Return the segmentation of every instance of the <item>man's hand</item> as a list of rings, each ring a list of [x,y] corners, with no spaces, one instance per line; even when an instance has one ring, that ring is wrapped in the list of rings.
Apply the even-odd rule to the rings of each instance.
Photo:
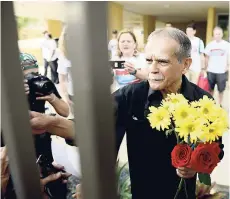
[[[194,176],[196,173],[196,171],[192,170],[194,169],[184,167],[180,167],[175,171],[177,171],[177,175],[182,178],[190,178],[194,177]]]
[[[61,178],[66,179],[71,175],[67,173],[63,173],[59,172],[58,173],[50,175],[45,178],[40,180],[41,188],[42,194],[43,192],[43,197],[44,199],[48,199],[48,197],[45,193],[44,187],[46,187],[44,186],[50,182],[55,181]],[[63,180],[63,183],[67,183],[67,180]]]
[[[36,97],[36,100],[44,100],[50,102],[48,103],[53,103],[56,99],[56,95],[52,93],[52,94],[45,96],[40,97]]]
[[[53,120],[52,121],[53,117],[51,116],[50,116],[36,112],[32,111],[30,111],[30,122],[33,134],[41,134],[45,132],[46,132],[47,127],[51,124]]]
[[[82,194],[81,188],[81,184],[78,184],[76,187],[76,193],[72,195],[73,198],[78,199],[83,199]]]
[[[136,68],[135,70],[134,64],[133,64],[129,62],[125,62],[124,65],[125,69],[130,73],[131,73],[135,72]]]
[[[28,95],[30,90],[29,91],[29,87],[27,83],[29,82],[26,80],[24,80],[24,84],[25,94]]]

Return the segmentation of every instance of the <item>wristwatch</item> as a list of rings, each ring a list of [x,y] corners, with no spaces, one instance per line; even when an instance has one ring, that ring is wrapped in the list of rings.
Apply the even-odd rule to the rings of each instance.
[[[130,72],[130,75],[136,75],[137,71],[136,69],[132,72]]]

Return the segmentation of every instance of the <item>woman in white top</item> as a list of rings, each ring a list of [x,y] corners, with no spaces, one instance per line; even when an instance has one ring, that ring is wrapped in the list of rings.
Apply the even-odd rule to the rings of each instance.
[[[148,74],[146,60],[143,54],[139,53],[137,50],[137,41],[136,37],[132,31],[126,30],[124,30],[119,33],[118,38],[118,45],[117,54],[110,59],[113,61],[125,61],[124,65],[125,69],[115,69],[113,70],[114,74],[114,81],[113,90],[116,90],[124,86],[134,83],[140,82],[141,80],[145,80],[148,78]]]
[[[66,50],[66,29],[64,28],[59,39],[58,52],[58,67],[57,71],[59,75],[60,86],[64,100],[68,103],[71,109],[71,113],[72,113],[72,109],[73,103],[72,101],[74,93],[73,92],[73,85],[71,73],[70,69],[71,65],[71,63],[69,59],[68,61]]]

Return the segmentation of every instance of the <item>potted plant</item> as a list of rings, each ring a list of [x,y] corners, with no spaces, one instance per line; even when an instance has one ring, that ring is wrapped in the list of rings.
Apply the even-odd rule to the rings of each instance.
[[[217,183],[212,183],[212,185],[210,186],[204,184],[199,182],[200,181],[197,181],[196,186],[196,199],[225,199],[226,197],[226,195],[224,193],[220,192],[211,193],[213,189],[216,184]]]
[[[129,171],[127,164],[127,163],[122,165],[118,162],[120,161],[118,159],[116,166],[117,184],[117,189],[119,196],[120,199],[130,199],[132,198],[131,191],[131,185]]]

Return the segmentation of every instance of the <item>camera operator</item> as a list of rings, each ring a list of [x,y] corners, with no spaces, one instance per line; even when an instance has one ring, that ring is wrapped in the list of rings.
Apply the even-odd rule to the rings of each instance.
[[[68,106],[61,98],[54,84],[46,77],[39,75],[38,70],[38,66],[37,61],[35,57],[29,54],[25,53],[20,53],[20,62],[23,72],[25,79],[24,81],[25,91],[28,97],[29,106],[31,111],[35,111],[41,113],[45,113],[45,102],[48,101],[54,108],[59,115],[66,117],[69,115],[69,110]],[[53,160],[51,149],[51,141],[50,134],[45,133],[35,137],[35,144],[37,158],[40,154],[45,154],[50,161]]]
[[[31,111],[35,111],[44,114],[45,112],[45,102],[48,101],[54,108],[59,115],[66,117],[69,115],[69,108],[67,103],[63,100],[61,98],[53,82],[48,78],[39,74],[38,71],[38,66],[36,58],[29,54],[25,53],[20,53],[20,64],[23,71],[24,77],[24,81],[25,93],[27,94],[28,98],[29,107]],[[41,156],[43,157],[44,161],[45,168],[41,169],[46,169],[46,167],[57,172],[52,166],[53,158],[51,146],[51,134],[46,131],[41,134],[34,136],[35,149],[37,158]],[[66,192],[66,187],[61,185],[61,183],[56,183],[55,187],[52,187],[49,192],[54,192],[50,195],[55,195],[54,199],[55,198],[59,198],[60,195],[64,196]],[[46,170],[43,177],[47,177],[48,175]]]
[[[45,113],[45,101],[48,101],[54,108],[56,112],[60,115],[64,117],[68,117],[69,113],[69,108],[65,101],[61,99],[61,97],[58,92],[54,84],[52,85],[52,82],[46,77],[39,75],[38,71],[38,67],[36,58],[29,54],[25,53],[21,53],[20,55],[20,59],[21,65],[25,78],[25,90],[28,97],[30,108],[33,112],[34,111],[42,113]],[[45,81],[49,83],[49,85],[47,86],[53,86],[52,90],[53,92],[47,95],[44,95],[44,93],[34,93],[34,91],[30,89],[28,84],[28,79],[34,78],[37,77],[37,81],[39,82],[35,82],[36,84],[41,83]]]

